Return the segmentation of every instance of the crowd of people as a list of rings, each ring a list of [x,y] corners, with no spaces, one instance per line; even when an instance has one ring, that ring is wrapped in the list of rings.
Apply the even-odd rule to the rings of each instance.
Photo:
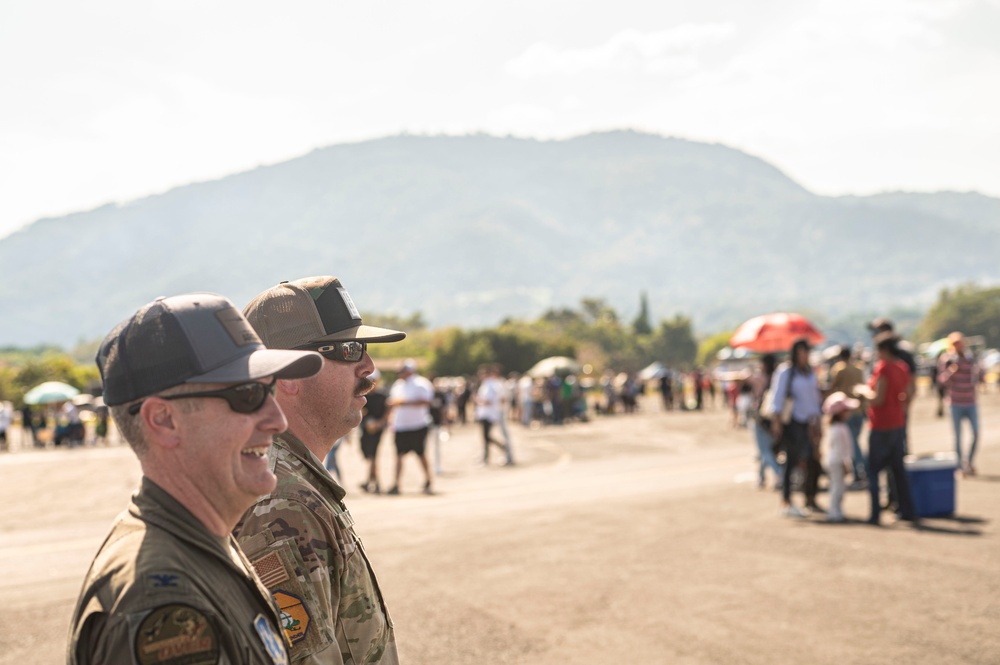
[[[406,332],[366,325],[340,279],[324,275],[283,282],[260,293],[240,311],[222,295],[195,293],[156,299],[108,332],[95,358],[103,381],[103,433],[111,418],[139,461],[142,483],[96,555],[82,586],[72,621],[67,660],[72,664],[123,661],[281,663],[295,662],[398,663],[390,613],[346,502],[336,454],[342,442],[355,432],[368,470],[360,489],[383,494],[377,460],[380,443],[391,431],[396,459],[387,495],[400,495],[408,456],[418,461],[424,494],[434,494],[434,479],[443,472],[441,448],[455,424],[477,423],[482,442],[481,463],[518,464],[511,422],[527,428],[588,421],[590,414],[636,413],[647,385],[656,382],[664,410],[698,410],[715,403],[716,382],[701,369],[685,374],[663,367],[653,376],[608,372],[593,382],[569,370],[545,376],[507,375],[498,364],[484,364],[475,377],[425,378],[416,359],[405,359],[387,387],[368,352],[369,345],[402,341]],[[820,510],[833,522],[844,521],[843,498],[846,490],[867,488],[872,503],[868,521],[877,525],[888,506],[903,520],[918,521],[905,470],[907,417],[918,367],[887,320],[880,318],[871,324],[876,357],[869,368],[845,347],[822,373],[812,363],[810,342],[796,339],[785,362],[766,354],[752,374],[728,382],[720,392],[737,415],[733,424],[752,428],[759,456],[759,485],[765,487],[768,469],[781,493],[782,514],[798,518]],[[978,438],[977,387],[984,375],[958,332],[949,337],[951,348],[939,358],[934,377],[951,409],[959,472],[974,476]],[[69,446],[81,445],[86,435],[77,405],[65,401],[57,411]],[[0,440],[5,446],[13,412],[0,408]],[[822,508],[817,499],[821,478],[828,477],[829,503]],[[889,481],[888,505],[882,504],[879,475],[885,469]],[[22,415],[33,438],[39,413],[29,410]],[[962,445],[962,423],[973,431],[968,449]],[[867,422],[867,453],[860,445]]]
[[[869,524],[880,524],[883,509],[892,509],[900,520],[918,522],[905,465],[908,413],[915,391],[918,363],[887,319],[875,319],[870,325],[875,354],[870,364],[864,364],[851,347],[841,347],[826,367],[815,367],[810,361],[811,346],[805,338],[794,341],[787,360],[779,365],[774,354],[763,355],[753,373],[740,381],[741,387],[732,393],[749,396],[745,403],[758,454],[758,485],[765,488],[768,469],[780,494],[783,515],[802,518],[816,511],[825,512],[829,522],[844,522],[842,503],[845,490],[867,490],[870,496]],[[950,406],[954,429],[955,460],[959,475],[976,475],[975,456],[979,435],[976,396],[985,374],[969,350],[960,331],[949,334],[950,349],[940,355],[932,370],[933,380]],[[829,504],[822,508],[817,501],[820,477],[828,477]],[[968,448],[963,447],[962,422],[968,422],[972,437]],[[887,499],[883,502],[879,476],[884,469],[888,481]],[[795,505],[791,494],[796,487],[803,493],[802,505]],[[867,453],[862,450],[862,429],[868,424]]]

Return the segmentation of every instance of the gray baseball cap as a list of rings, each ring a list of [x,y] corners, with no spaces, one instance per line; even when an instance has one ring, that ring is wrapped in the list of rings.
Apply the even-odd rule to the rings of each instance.
[[[104,384],[104,402],[110,406],[127,403],[184,383],[240,383],[273,376],[283,379],[297,379],[314,375],[322,369],[323,357],[313,352],[267,349],[239,310],[226,297],[209,293],[193,293],[159,298],[139,309],[133,316],[117,325],[103,340],[96,359]]]

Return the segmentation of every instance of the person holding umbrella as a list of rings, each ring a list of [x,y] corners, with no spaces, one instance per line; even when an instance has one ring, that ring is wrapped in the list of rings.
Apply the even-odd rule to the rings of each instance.
[[[820,510],[816,502],[819,475],[821,470],[818,453],[821,431],[821,395],[817,377],[809,363],[810,344],[806,338],[795,340],[791,348],[789,362],[782,364],[775,375],[772,405],[769,410],[773,437],[782,442],[786,453],[782,493],[783,515],[795,517],[808,517],[809,509]],[[801,509],[791,504],[792,474],[801,463],[805,463],[806,473],[804,485],[805,509]]]

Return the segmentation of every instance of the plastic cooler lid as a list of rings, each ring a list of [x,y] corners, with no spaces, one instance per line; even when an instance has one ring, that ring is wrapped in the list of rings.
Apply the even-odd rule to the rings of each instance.
[[[953,470],[958,468],[957,457],[955,453],[951,452],[938,452],[938,453],[915,455],[907,455],[904,459],[904,463],[907,470],[921,471],[942,470]]]

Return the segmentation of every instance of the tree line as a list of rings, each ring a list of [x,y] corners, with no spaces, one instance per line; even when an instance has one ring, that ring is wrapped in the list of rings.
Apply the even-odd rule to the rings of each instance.
[[[690,318],[679,314],[653,325],[644,293],[640,296],[639,315],[627,322],[602,298],[583,298],[577,307],[551,308],[535,320],[506,319],[494,328],[466,330],[458,327],[429,329],[419,312],[408,317],[364,314],[367,323],[408,331],[407,339],[395,344],[373,344],[368,350],[375,359],[422,358],[429,373],[440,376],[473,375],[483,363],[498,363],[508,372],[525,372],[540,359],[550,356],[570,356],[599,374],[605,370],[635,372],[657,360],[678,371],[711,364],[718,350],[725,347],[732,331],[719,332],[696,341]],[[92,360],[99,342],[90,340],[68,353],[50,345],[28,349],[0,348],[0,400],[11,401],[20,407],[25,392],[43,381],[60,380],[84,391],[100,390],[100,375]],[[937,340],[956,330],[969,335],[983,335],[987,348],[1000,348],[1000,287],[981,287],[968,284],[941,291],[936,303],[928,310],[914,332],[914,343]]]

